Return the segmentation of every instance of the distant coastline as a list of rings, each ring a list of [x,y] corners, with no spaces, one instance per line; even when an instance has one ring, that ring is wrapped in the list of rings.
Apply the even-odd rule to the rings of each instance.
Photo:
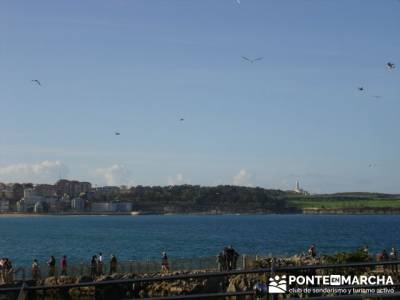
[[[155,212],[132,212],[134,213],[126,212],[62,212],[40,213],[31,213],[9,212],[0,212],[0,217],[18,217],[51,216],[129,216],[160,215],[168,216],[171,215],[209,215],[213,216],[224,215],[265,215],[274,214],[291,215],[295,214],[300,215],[302,214],[307,215],[400,215],[400,208],[386,207],[388,208],[313,208],[276,212],[251,212],[247,211],[241,212],[217,212],[213,211],[197,212],[196,211],[190,212],[171,212],[167,213]]]

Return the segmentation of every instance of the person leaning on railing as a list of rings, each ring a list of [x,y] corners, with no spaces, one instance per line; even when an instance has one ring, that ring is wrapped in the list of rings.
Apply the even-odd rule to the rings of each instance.
[[[389,255],[390,260],[395,261],[399,260],[398,259],[398,252],[396,248],[394,247],[393,246]],[[392,272],[396,272],[397,274],[398,270],[398,266],[397,264],[393,264],[392,266],[391,264],[391,268]]]
[[[53,257],[52,255],[47,263],[49,268],[48,276],[51,277],[56,276],[56,261],[54,255]]]
[[[61,273],[59,273],[63,276],[66,276],[67,274],[67,257],[64,255],[61,261]]]
[[[32,270],[31,268],[32,274],[32,279],[36,281],[40,279],[40,272],[39,265],[37,259],[34,259],[32,265]]]
[[[110,264],[110,268],[109,273],[110,275],[117,272],[117,259],[115,255],[111,255]]]
[[[91,266],[90,268],[91,272],[91,276],[93,280],[96,278],[97,272],[98,271],[97,268],[97,256],[95,255],[93,256],[92,257],[91,262]]]
[[[161,272],[164,273],[168,273],[169,271],[169,265],[168,258],[166,252],[163,252],[162,255],[161,268]]]

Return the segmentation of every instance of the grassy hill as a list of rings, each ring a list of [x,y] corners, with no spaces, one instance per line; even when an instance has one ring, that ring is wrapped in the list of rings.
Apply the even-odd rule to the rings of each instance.
[[[339,194],[306,196],[290,197],[288,202],[292,205],[301,209],[313,208],[320,209],[331,209],[354,208],[360,209],[365,208],[400,208],[400,195],[367,193],[337,193]]]

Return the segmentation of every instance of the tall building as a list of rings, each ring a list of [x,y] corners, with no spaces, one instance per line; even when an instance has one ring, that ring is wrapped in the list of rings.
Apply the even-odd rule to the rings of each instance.
[[[72,181],[63,179],[58,181],[57,181],[55,185],[56,187],[56,192],[59,197],[64,196],[62,195],[67,194],[71,197],[76,197],[80,195],[81,193],[85,193],[90,192],[92,187],[90,182],[86,182]]]
[[[37,195],[44,197],[53,197],[57,196],[57,190],[55,185],[45,184],[39,184],[34,186],[34,190]]]

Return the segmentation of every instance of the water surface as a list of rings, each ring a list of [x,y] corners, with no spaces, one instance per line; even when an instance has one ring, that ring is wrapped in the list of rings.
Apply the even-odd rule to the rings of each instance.
[[[48,216],[0,217],[0,257],[10,257],[16,266],[29,265],[34,257],[44,262],[51,255],[60,256],[66,254],[71,261],[78,262],[88,261],[90,257],[100,251],[107,257],[114,252],[122,260],[141,260],[160,257],[160,251],[167,251],[171,257],[192,257],[216,255],[223,246],[232,244],[240,253],[265,254],[292,254],[305,251],[311,243],[315,243],[319,251],[329,253],[354,250],[364,244],[368,244],[371,250],[375,252],[397,245],[400,234],[400,216],[386,215],[369,216],[349,215],[267,215],[185,216]]]

